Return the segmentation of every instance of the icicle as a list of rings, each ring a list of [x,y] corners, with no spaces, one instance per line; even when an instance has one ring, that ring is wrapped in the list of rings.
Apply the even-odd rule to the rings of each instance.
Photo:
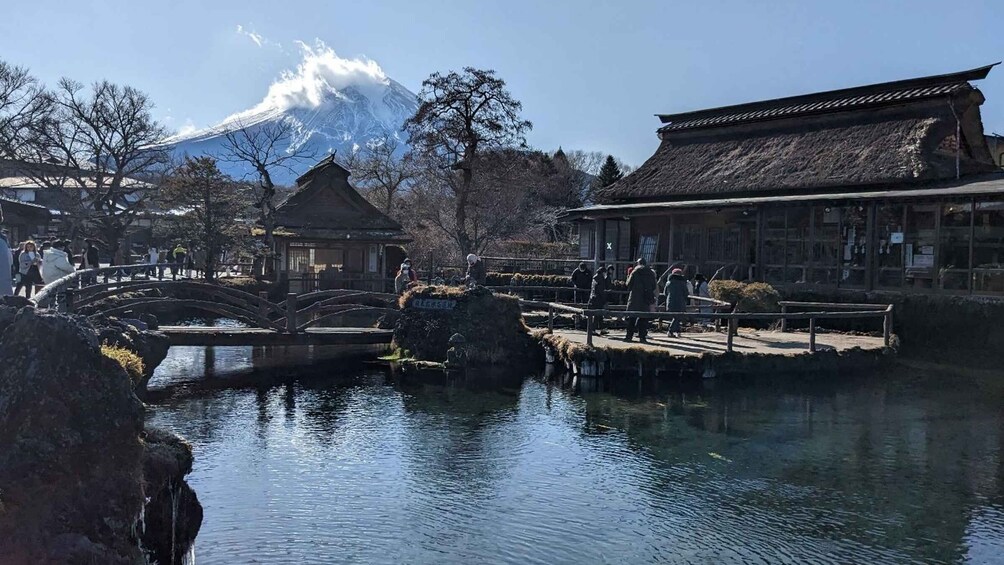
[[[180,488],[172,481],[169,485],[171,500],[171,564],[176,563],[176,528],[178,509],[180,497]]]
[[[188,551],[183,558],[182,565],[196,565],[195,548],[194,542],[190,547]]]

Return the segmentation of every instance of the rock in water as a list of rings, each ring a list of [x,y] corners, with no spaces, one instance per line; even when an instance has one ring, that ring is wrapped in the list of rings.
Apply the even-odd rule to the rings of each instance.
[[[132,530],[144,504],[141,458],[144,450],[140,438],[145,412],[121,366],[100,354],[96,333],[69,317],[23,308],[0,337],[0,554],[4,563],[138,563],[143,557]]]
[[[536,361],[541,355],[523,321],[518,299],[508,295],[498,295],[483,287],[468,290],[443,286],[425,286],[408,291],[401,299],[402,315],[395,329],[394,342],[395,349],[407,351],[416,360],[446,362],[451,336],[458,333],[464,337],[467,362],[470,366]]]

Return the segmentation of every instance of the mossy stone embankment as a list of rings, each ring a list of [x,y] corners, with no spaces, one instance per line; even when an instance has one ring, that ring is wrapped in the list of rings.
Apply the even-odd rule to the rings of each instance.
[[[542,353],[523,321],[518,299],[512,296],[495,294],[483,287],[470,290],[444,286],[421,286],[408,292],[400,298],[401,315],[394,332],[394,348],[408,357],[423,361],[446,362],[451,336],[458,333],[466,339],[468,365],[512,364],[533,363],[542,359]]]

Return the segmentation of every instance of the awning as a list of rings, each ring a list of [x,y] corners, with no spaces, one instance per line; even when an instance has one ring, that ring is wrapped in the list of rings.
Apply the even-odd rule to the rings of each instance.
[[[996,175],[994,179],[927,188],[873,190],[869,191],[752,197],[706,199],[696,200],[599,205],[569,210],[560,218],[564,221],[630,216],[658,215],[676,210],[708,208],[713,209],[756,206],[766,204],[791,204],[821,202],[875,200],[895,200],[945,198],[960,198],[974,196],[1004,196],[1004,176]]]

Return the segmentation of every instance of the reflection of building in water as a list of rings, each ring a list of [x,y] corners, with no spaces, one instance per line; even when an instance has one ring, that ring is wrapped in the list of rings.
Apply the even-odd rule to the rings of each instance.
[[[341,288],[376,291],[393,291],[390,282],[404,256],[399,246],[411,241],[400,225],[371,204],[352,187],[348,179],[350,172],[336,163],[332,154],[297,179],[297,190],[276,210],[275,250],[280,259],[280,275],[290,279],[290,292],[307,292],[320,289]]]
[[[619,277],[634,258],[644,257],[661,271],[672,265],[722,278],[747,279],[813,290],[880,290],[917,293],[1004,295],[1004,175],[1001,171],[1004,138],[984,135],[980,111],[985,96],[969,82],[986,78],[991,66],[972,70],[677,114],[660,115],[660,147],[639,169],[596,193],[596,205],[570,211],[567,218],[579,222],[580,258],[619,265]]]

